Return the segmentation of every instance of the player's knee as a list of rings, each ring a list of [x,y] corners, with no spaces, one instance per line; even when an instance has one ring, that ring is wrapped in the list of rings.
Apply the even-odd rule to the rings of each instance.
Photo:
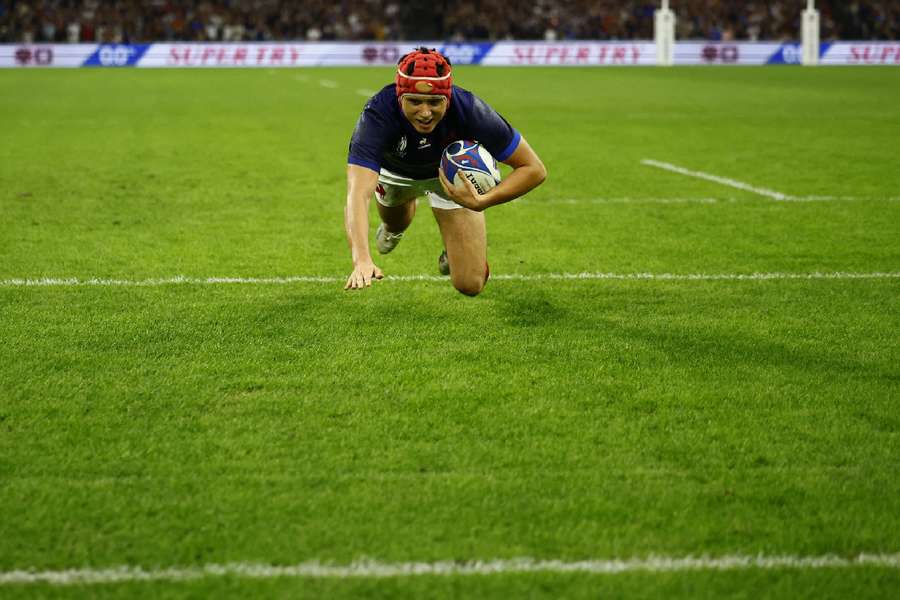
[[[484,288],[486,281],[486,277],[482,276],[470,276],[464,277],[462,276],[457,278],[453,277],[453,285],[462,294],[472,297],[479,295]]]

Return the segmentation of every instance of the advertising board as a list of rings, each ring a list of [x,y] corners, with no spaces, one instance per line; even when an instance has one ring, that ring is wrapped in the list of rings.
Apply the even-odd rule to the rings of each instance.
[[[0,68],[146,67],[153,68],[269,68],[335,66],[394,66],[401,56],[418,46],[434,47],[445,53],[454,65],[596,67],[652,66],[656,64],[656,45],[651,41],[484,42],[479,43],[425,41],[406,42],[295,42],[108,44],[36,44],[0,45]],[[800,65],[802,52],[798,42],[737,42],[681,41],[674,45],[674,65]],[[850,66],[900,66],[900,42],[825,42],[820,45],[820,64]]]

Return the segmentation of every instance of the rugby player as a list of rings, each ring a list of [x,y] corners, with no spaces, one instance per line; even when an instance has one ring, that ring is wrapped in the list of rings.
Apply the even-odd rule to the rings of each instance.
[[[481,292],[489,276],[484,210],[526,194],[545,180],[546,168],[521,134],[484,101],[472,93],[453,85],[452,68],[446,57],[434,50],[422,47],[400,58],[394,83],[386,86],[367,102],[352,135],[348,157],[345,227],[352,255],[353,269],[344,289],[363,289],[384,275],[370,255],[368,210],[370,199],[375,196],[381,221],[376,232],[376,247],[381,254],[387,254],[397,246],[415,214],[417,197],[427,197],[439,227],[445,249],[439,258],[439,271],[449,274],[455,289],[472,297]],[[453,186],[438,169],[444,147],[456,140],[474,140],[479,142],[498,160],[514,168],[501,183],[486,193],[480,195],[468,180]]]

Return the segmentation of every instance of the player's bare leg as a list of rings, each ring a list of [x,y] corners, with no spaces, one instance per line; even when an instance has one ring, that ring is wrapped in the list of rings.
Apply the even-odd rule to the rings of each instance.
[[[407,229],[414,217],[416,206],[415,198],[401,205],[388,207],[376,202],[380,217],[389,232],[394,233],[402,233]]]
[[[455,288],[462,293],[471,296],[477,296],[482,290],[488,278],[486,228],[484,214],[463,208],[449,210],[433,208],[433,212],[437,221],[445,246],[450,266],[450,277]]]
[[[400,241],[404,232],[410,224],[414,216],[417,204],[414,197],[403,204],[391,206],[385,206],[380,203],[376,203],[382,223],[376,231],[376,245],[380,254],[386,254],[392,251]]]

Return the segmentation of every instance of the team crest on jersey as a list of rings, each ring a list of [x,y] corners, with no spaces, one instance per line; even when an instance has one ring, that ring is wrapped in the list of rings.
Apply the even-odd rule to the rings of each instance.
[[[422,150],[431,147],[431,145],[428,141],[427,138],[421,138],[418,146],[419,150]]]
[[[407,138],[404,134],[400,139],[397,146],[397,153],[400,157],[405,156],[407,145]]]

